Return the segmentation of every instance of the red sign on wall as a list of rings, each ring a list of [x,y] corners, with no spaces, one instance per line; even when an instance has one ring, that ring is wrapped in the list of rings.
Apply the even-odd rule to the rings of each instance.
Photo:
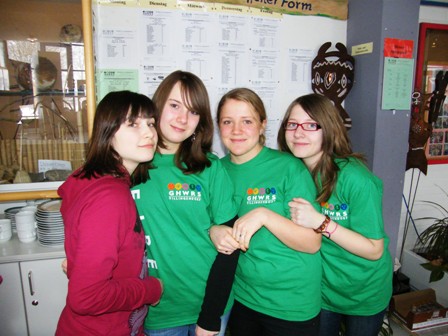
[[[384,43],[384,57],[399,58],[412,58],[413,46],[413,40],[405,40],[390,38],[385,38]]]

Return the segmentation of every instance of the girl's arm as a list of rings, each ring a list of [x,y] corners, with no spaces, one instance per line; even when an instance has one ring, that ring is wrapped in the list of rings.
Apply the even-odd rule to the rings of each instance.
[[[292,221],[264,207],[260,207],[253,210],[241,217],[236,221],[232,232],[234,239],[238,240],[243,251],[248,250],[251,237],[263,226],[264,226],[274,235],[287,246],[297,251],[309,253],[315,253],[320,250],[321,242],[321,235],[315,233],[312,229],[297,225]]]
[[[198,318],[196,331],[197,335],[203,336],[208,335],[208,331],[214,331],[215,333],[220,330],[221,322],[220,318],[223,314],[229,297],[230,296],[240,252],[238,249],[233,252],[228,254],[218,253],[213,264],[212,264],[207,281],[205,292],[200,314]],[[232,220],[222,224],[222,226],[232,227],[239,216],[235,216]]]
[[[370,239],[356,232],[341,226],[336,222],[330,219],[323,229],[322,234],[349,252],[360,257],[370,260],[377,260],[382,256],[384,248],[384,239]],[[324,222],[326,218],[324,215],[315,210],[313,206],[306,200],[300,198],[296,198],[289,203],[292,221],[301,226],[313,229],[318,229]]]

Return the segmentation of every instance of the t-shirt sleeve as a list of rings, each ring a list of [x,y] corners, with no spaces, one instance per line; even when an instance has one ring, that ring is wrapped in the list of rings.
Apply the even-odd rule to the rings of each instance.
[[[234,195],[234,185],[227,172],[220,161],[216,159],[213,162],[211,167],[212,171],[210,177],[211,190],[210,201],[210,217],[213,224],[222,224],[232,219],[237,214],[238,210]]]
[[[341,192],[345,197],[349,206],[349,210],[351,229],[371,239],[380,239],[385,237],[382,209],[382,202],[383,190],[381,180],[372,174],[357,176],[353,174],[344,178],[345,184]]]
[[[287,175],[287,184],[285,196],[286,200],[291,200],[294,198],[302,198],[310,202],[316,210],[320,212],[320,205],[316,202],[317,194],[315,184],[311,175],[309,171],[306,167],[301,160],[297,159],[289,165],[286,171]],[[284,213],[290,214],[289,209],[288,202],[285,202],[286,212]]]

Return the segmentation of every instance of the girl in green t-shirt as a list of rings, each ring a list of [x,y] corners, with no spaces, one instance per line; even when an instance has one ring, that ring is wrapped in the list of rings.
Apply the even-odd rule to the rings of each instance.
[[[352,151],[348,135],[337,109],[327,97],[316,94],[310,94],[298,98],[291,103],[287,110],[278,134],[279,148],[301,158],[311,173],[318,188],[317,201],[322,205],[319,212],[307,201],[297,197],[290,203],[292,219],[298,224],[314,229],[325,237],[321,249],[323,271],[322,276],[322,308],[319,336],[338,336],[341,322],[345,323],[345,336],[377,336],[381,328],[385,311],[389,303],[392,291],[392,261],[388,249],[389,240],[384,230],[382,214],[382,182],[367,169],[363,162],[362,156]]]
[[[239,206],[239,218],[232,229],[225,227],[213,227],[210,234],[219,252],[228,253],[239,247],[245,252],[240,255],[233,288],[235,297],[235,301],[229,322],[230,335],[235,336],[316,336],[318,328],[319,314],[321,307],[320,287],[321,283],[321,264],[319,252],[321,237],[312,230],[295,224],[289,218],[289,201],[298,194],[314,203],[316,190],[310,174],[301,161],[286,153],[282,153],[264,146],[267,117],[263,102],[254,91],[244,88],[237,88],[224,95],[218,105],[217,121],[219,125],[221,140],[230,153],[221,160],[235,185],[235,198]]]
[[[203,302],[207,279],[211,268],[219,271],[228,268],[227,260],[236,264],[237,254],[230,255],[218,254],[209,237],[208,230],[212,224],[223,224],[232,225],[236,218],[237,208],[233,196],[233,184],[218,158],[211,153],[213,134],[213,123],[207,91],[202,81],[194,74],[183,71],[175,71],[166,77],[159,86],[153,97],[157,110],[157,129],[159,136],[158,150],[154,158],[149,180],[136,186],[132,190],[145,232],[149,274],[163,279],[164,293],[158,305],[150,308],[145,320],[145,334],[153,336],[161,335],[186,336],[192,335],[203,336],[217,335],[221,327],[220,335],[224,335],[226,323],[233,300],[226,305],[228,294],[222,305],[215,309],[216,298],[213,291],[208,296],[214,300]],[[226,289],[218,288],[219,293],[230,292],[233,278],[226,282],[221,278],[221,285],[228,283]],[[219,317],[225,311],[222,325]],[[201,307],[207,307],[200,316]]]

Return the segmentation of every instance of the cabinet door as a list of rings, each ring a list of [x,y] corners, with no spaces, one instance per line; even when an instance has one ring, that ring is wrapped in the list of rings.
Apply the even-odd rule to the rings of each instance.
[[[1,278],[0,289],[0,333],[3,335],[27,335],[27,329],[25,311],[22,292],[22,286],[20,276],[19,263],[7,263],[5,264],[0,264],[0,274]]]
[[[24,298],[27,315],[29,334],[31,336],[43,336],[54,335],[59,317],[66,301],[68,281],[66,276],[63,272],[61,266],[62,258],[57,259],[52,259],[22,262],[20,264],[22,277]]]

